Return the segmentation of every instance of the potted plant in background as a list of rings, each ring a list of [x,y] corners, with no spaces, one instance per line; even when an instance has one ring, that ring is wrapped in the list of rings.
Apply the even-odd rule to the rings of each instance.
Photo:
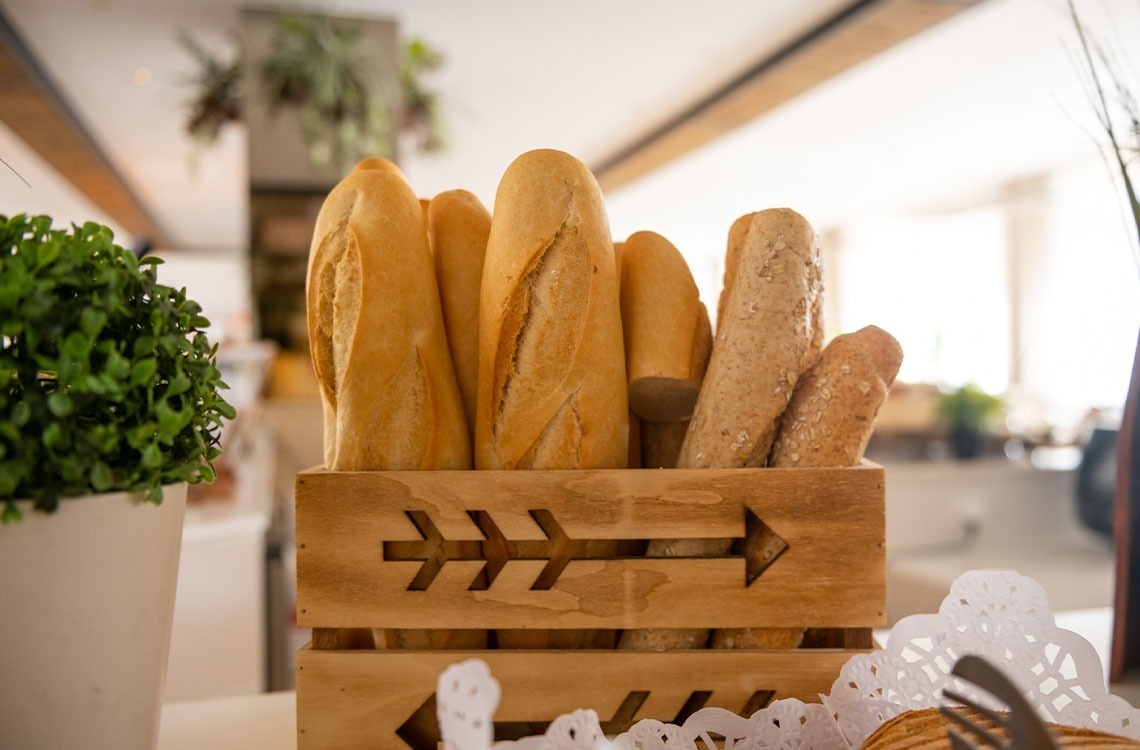
[[[328,163],[335,158],[344,168],[367,155],[386,154],[391,121],[388,110],[361,52],[359,29],[347,24],[335,22],[325,14],[282,14],[268,55],[259,63],[264,90],[271,108],[291,107],[297,111],[303,136],[310,149],[310,158],[315,165]]]
[[[94,223],[63,229],[52,228],[50,217],[0,216],[0,381],[0,571],[0,746],[146,748],[155,746],[173,611],[187,484],[213,480],[211,461],[219,455],[222,423],[235,414],[220,394],[223,385],[199,306],[181,291],[157,283],[156,258],[139,259],[114,243],[111,229]]]
[[[196,72],[187,79],[187,85],[194,90],[186,105],[188,109],[185,126],[186,130],[197,142],[208,145],[217,141],[222,127],[231,122],[241,121],[241,62],[240,55],[227,60],[211,52],[200,44],[188,33],[183,31],[179,35],[179,40],[184,48],[192,55],[198,67]]]
[[[1000,397],[986,392],[972,382],[941,393],[937,405],[937,413],[940,420],[946,428],[952,453],[956,458],[963,459],[975,458],[981,454],[987,429],[1002,412],[1005,405]]]
[[[259,77],[243,86],[241,75],[243,51],[226,55],[212,53],[185,31],[179,32],[179,41],[195,61],[196,69],[184,82],[192,92],[186,102],[186,132],[197,142],[207,146],[216,142],[224,125],[243,120],[243,96],[261,94],[274,111],[295,109],[312,164],[325,165],[335,158],[344,169],[366,156],[392,156],[388,137],[393,129],[417,152],[436,153],[445,148],[444,127],[439,94],[424,81],[443,66],[445,56],[420,37],[403,42],[400,49],[398,101],[390,101],[382,84],[371,70],[356,27],[314,11],[280,15],[267,53],[252,60]]]

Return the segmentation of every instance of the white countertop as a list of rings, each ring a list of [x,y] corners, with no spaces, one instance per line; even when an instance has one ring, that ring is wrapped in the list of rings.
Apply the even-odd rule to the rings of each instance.
[[[170,703],[163,707],[158,746],[158,750],[292,750],[297,749],[295,692],[289,691]]]

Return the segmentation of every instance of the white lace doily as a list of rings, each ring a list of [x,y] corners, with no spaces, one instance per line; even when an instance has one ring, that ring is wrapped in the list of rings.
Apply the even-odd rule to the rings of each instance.
[[[695,712],[680,726],[645,719],[611,741],[603,737],[595,712],[583,709],[556,719],[544,735],[495,746],[517,750],[574,750],[593,748],[619,750],[710,750],[716,746],[744,750],[839,750],[855,749],[883,722],[907,710],[941,705],[944,686],[987,705],[997,706],[986,693],[949,675],[954,664],[963,654],[979,654],[1000,668],[1018,686],[1046,720],[1067,725],[1089,727],[1140,740],[1140,711],[1107,690],[1101,662],[1092,645],[1078,634],[1057,627],[1043,588],[1035,581],[1011,571],[973,571],[963,574],[952,585],[937,614],[911,616],[899,621],[890,632],[886,648],[851,658],[820,704],[807,704],[795,699],[778,700],[746,719],[724,709],[708,708]],[[472,660],[447,670],[440,679],[439,698],[442,736],[451,750],[487,750],[493,741],[487,732],[465,732],[477,714],[483,728],[491,727],[499,689],[483,662]],[[472,679],[485,679],[494,685],[456,692],[453,671],[459,667]],[[452,714],[463,714],[466,724],[443,722],[445,703]],[[494,704],[484,698],[493,691]]]

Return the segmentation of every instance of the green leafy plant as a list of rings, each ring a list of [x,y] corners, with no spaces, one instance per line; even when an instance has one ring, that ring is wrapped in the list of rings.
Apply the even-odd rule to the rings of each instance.
[[[423,76],[440,68],[444,60],[443,55],[419,38],[410,40],[404,47],[400,68],[400,76],[403,106],[401,130],[414,136],[417,148],[424,152],[438,152],[446,146],[443,137],[438,94],[423,85]]]
[[[359,48],[360,30],[345,23],[337,23],[324,14],[287,14],[280,16],[269,54],[260,64],[262,80],[271,108],[292,107],[297,110],[303,135],[310,148],[310,158],[316,163],[326,163],[334,157],[347,164],[369,155],[386,154],[390,125],[387,108],[375,82],[371,80]]]
[[[21,518],[15,500],[32,500],[35,509],[51,513],[63,497],[111,491],[134,491],[159,504],[164,483],[213,481],[223,419],[233,419],[235,412],[219,393],[226,387],[216,366],[216,351],[202,330],[210,323],[185,293],[157,282],[157,258],[140,259],[114,243],[111,229],[92,222],[66,230],[53,228],[50,216],[0,216],[0,384],[0,501],[5,505],[0,517],[5,522]]]
[[[399,113],[392,113],[382,83],[373,79],[360,46],[360,29],[318,13],[281,14],[267,55],[251,62],[260,75],[259,90],[272,110],[295,109],[313,164],[324,165],[337,158],[343,168],[366,156],[391,156],[389,141],[393,128],[400,134],[410,135],[416,150],[435,153],[446,148],[439,95],[425,84],[425,78],[443,65],[444,56],[418,37],[402,44],[399,65]],[[186,132],[201,144],[213,144],[226,123],[241,121],[243,96],[249,93],[241,87],[241,54],[227,61],[211,53],[183,30],[178,39],[197,63],[197,71],[185,80],[192,93],[187,102]]]
[[[981,433],[989,423],[1004,411],[1004,402],[1000,397],[986,392],[974,384],[969,383],[953,389],[945,391],[940,395],[937,406],[937,413],[940,420],[951,430],[966,430]]]
[[[227,61],[207,50],[185,31],[180,31],[178,40],[197,62],[198,70],[186,81],[193,91],[187,106],[186,130],[195,140],[208,145],[216,141],[223,126],[231,122],[239,121],[241,117],[241,61],[238,55]]]

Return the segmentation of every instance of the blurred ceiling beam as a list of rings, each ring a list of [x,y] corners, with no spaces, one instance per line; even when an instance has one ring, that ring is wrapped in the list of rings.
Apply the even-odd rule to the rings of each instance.
[[[21,139],[94,204],[134,237],[137,245],[165,245],[167,239],[129,186],[82,124],[4,14],[0,10],[0,119]]]
[[[614,190],[708,143],[858,64],[951,18],[983,0],[863,0],[856,2],[776,52],[691,107],[591,168],[604,191]]]

